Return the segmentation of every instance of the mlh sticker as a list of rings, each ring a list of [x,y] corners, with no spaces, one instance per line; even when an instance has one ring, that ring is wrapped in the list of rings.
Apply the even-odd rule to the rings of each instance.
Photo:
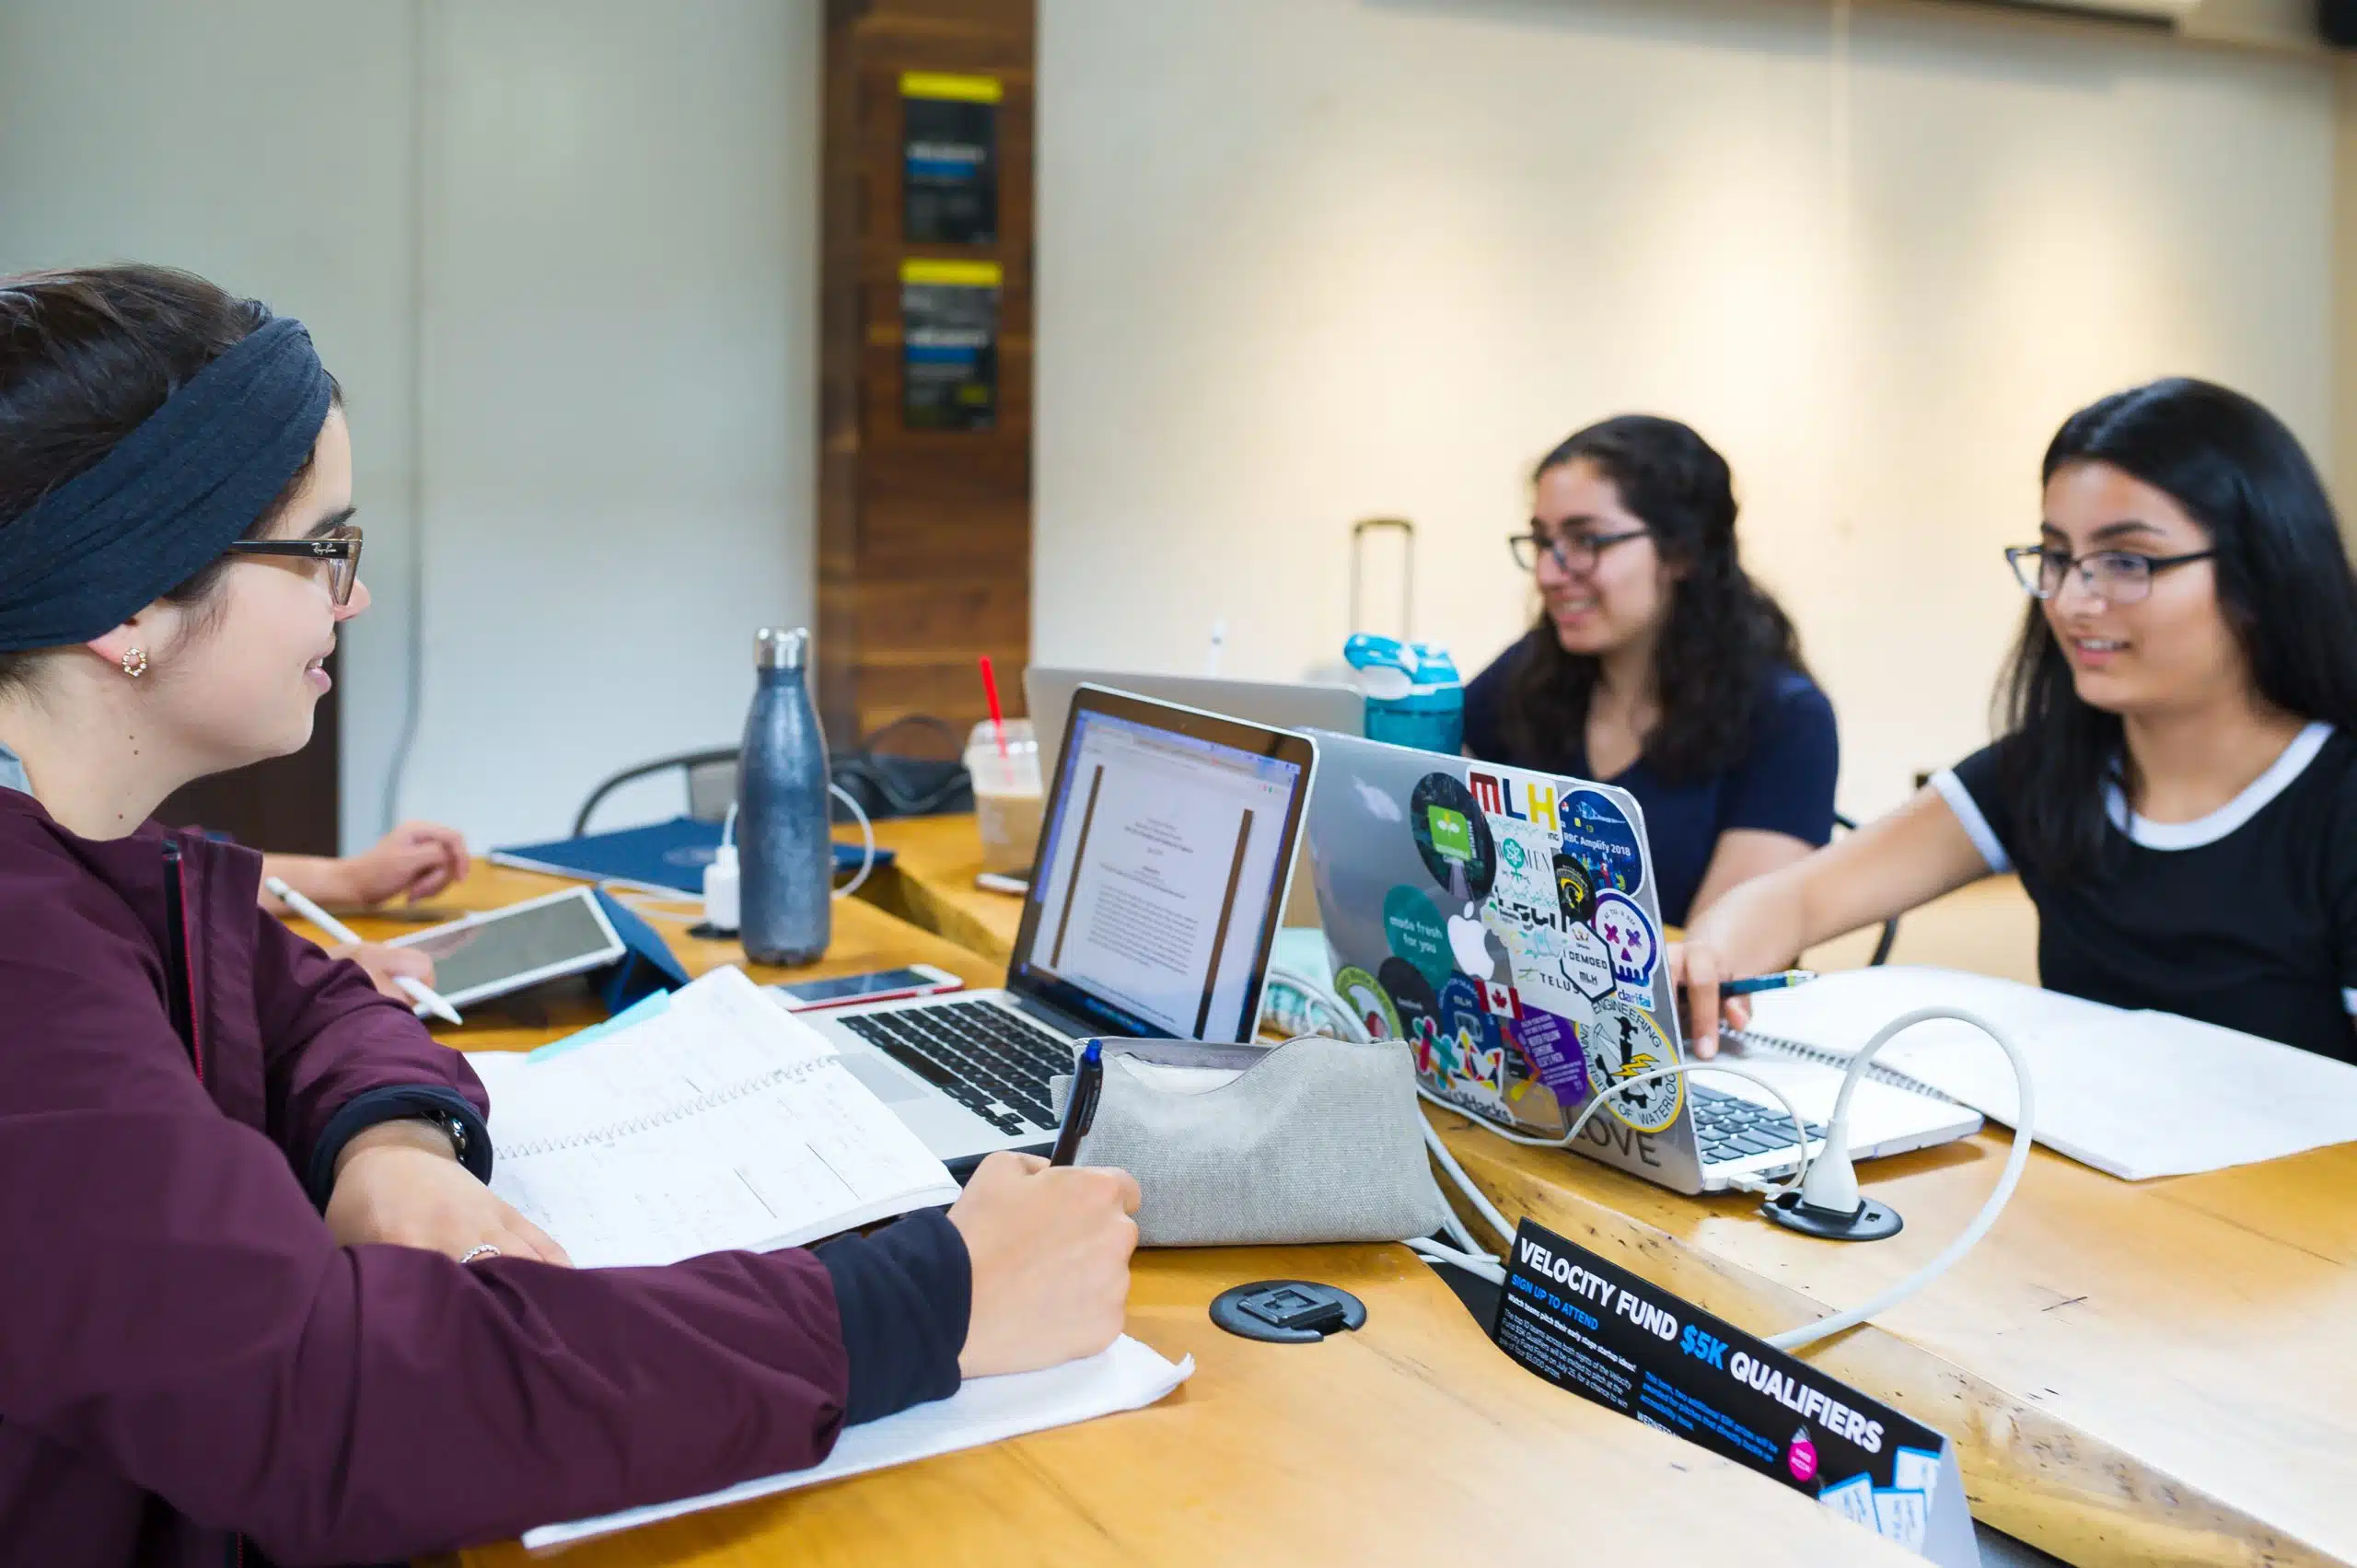
[[[1553,784],[1498,778],[1476,770],[1469,772],[1469,784],[1475,801],[1484,812],[1512,820],[1537,823],[1552,830],[1560,830],[1558,796]],[[1516,809],[1518,798],[1523,809]]]

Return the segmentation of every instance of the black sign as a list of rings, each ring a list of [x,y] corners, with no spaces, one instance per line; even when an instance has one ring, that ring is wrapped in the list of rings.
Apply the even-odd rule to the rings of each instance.
[[[997,381],[996,338],[1001,269],[995,262],[910,259],[901,263],[903,424],[908,429],[968,430],[990,428],[995,422]]]
[[[911,71],[901,76],[903,112],[903,238],[920,244],[993,244],[997,238],[996,118],[1003,87],[994,78]]]
[[[1573,1392],[1767,1475],[1919,1551],[1958,1527],[1969,1547],[1969,1518],[1934,1533],[1933,1516],[1964,1509],[1960,1480],[1943,1435],[1526,1219],[1518,1228],[1492,1333],[1501,1347],[1527,1369]]]

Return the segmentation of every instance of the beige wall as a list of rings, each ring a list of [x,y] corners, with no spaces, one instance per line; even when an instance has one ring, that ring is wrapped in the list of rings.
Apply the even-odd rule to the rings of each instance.
[[[2022,606],[1997,552],[2035,529],[2038,452],[2070,409],[2133,380],[2180,371],[2226,379],[2274,405],[2329,464],[2334,417],[2334,68],[2321,61],[1954,7],[1776,6],[1626,0],[1042,0],[1036,655],[1040,660],[1197,670],[1213,619],[1226,621],[1228,673],[1287,679],[1331,660],[1345,628],[1346,525],[1357,516],[1404,513],[1422,529],[1422,633],[1451,644],[1469,674],[1518,633],[1527,595],[1502,542],[1524,517],[1529,461],[1578,424],[1631,408],[1684,416],[1728,452],[1741,483],[1747,555],[1792,608],[1843,721],[1843,806],[1873,812],[1983,739],[1991,677]]]

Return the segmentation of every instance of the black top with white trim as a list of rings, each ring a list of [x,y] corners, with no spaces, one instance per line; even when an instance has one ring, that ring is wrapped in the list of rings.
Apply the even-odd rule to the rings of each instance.
[[[2132,814],[2116,784],[2107,793],[2109,823],[2101,872],[2061,883],[2025,869],[2022,882],[2039,912],[2039,974],[2046,988],[2119,1006],[2168,1011],[2357,1063],[2357,739],[2319,722],[2304,728],[2271,766],[2230,803],[2195,822],[2153,823]],[[2014,816],[1999,784],[1998,747],[1991,745],[1932,781],[1994,873],[2014,870]]]

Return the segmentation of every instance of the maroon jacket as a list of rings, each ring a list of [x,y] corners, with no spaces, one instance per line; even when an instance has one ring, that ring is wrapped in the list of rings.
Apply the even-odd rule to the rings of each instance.
[[[963,1244],[938,1213],[812,1251],[716,1254],[665,1269],[574,1271],[514,1258],[462,1267],[437,1253],[390,1246],[337,1247],[319,1214],[337,1149],[370,1121],[438,1107],[479,1126],[486,1097],[471,1071],[350,964],[332,961],[256,908],[257,854],[180,834],[193,1052],[167,1006],[166,835],[151,826],[120,842],[87,842],[57,826],[30,796],[0,788],[0,1562],[53,1568],[343,1563],[399,1558],[512,1536],[528,1527],[710,1490],[821,1459],[843,1425],[954,1391],[970,1289]]]

